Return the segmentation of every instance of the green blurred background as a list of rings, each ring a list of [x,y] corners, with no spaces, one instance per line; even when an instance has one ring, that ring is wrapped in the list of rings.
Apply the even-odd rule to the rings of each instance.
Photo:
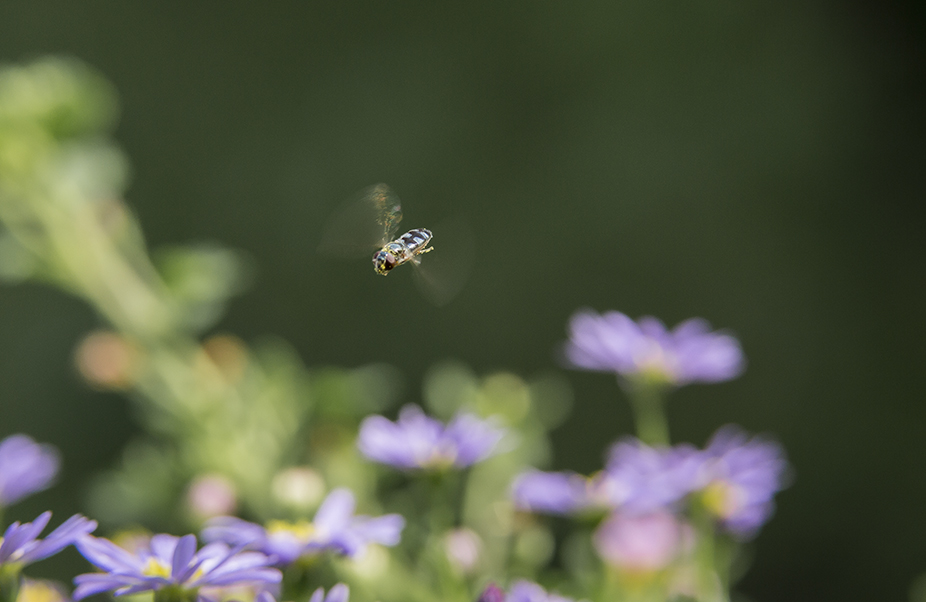
[[[123,111],[116,135],[133,163],[133,182],[127,195],[153,245],[204,240],[228,244],[252,255],[256,275],[251,291],[235,301],[219,327],[251,341],[275,334],[291,342],[309,366],[391,362],[406,376],[405,401],[419,401],[421,379],[431,365],[447,358],[462,360],[481,373],[507,368],[526,376],[560,369],[555,355],[569,316],[579,307],[657,315],[672,324],[697,314],[739,335],[751,364],[743,377],[726,385],[685,387],[669,404],[674,438],[700,444],[726,421],[777,435],[786,446],[797,476],[754,548],[753,566],[739,589],[757,601],[906,600],[911,581],[926,569],[926,417],[922,382],[926,369],[926,256],[923,130],[923,8],[918,3],[786,2],[395,2],[157,3],[6,1],[0,4],[0,61],[13,62],[59,52],[86,60],[116,85]],[[31,284],[0,288],[0,436],[23,431],[61,447],[66,465],[58,486],[16,508],[23,518],[51,506],[60,517],[81,509],[87,478],[112,464],[138,425],[123,397],[89,391],[72,369],[72,347],[98,320],[87,307],[55,290]],[[367,261],[335,262],[314,254],[325,221],[340,202],[379,180],[390,184],[403,200],[406,227],[430,227],[451,215],[465,216],[475,233],[473,276],[457,299],[443,309],[427,305],[414,290],[408,272],[378,279]],[[557,465],[588,472],[600,467],[603,447],[631,429],[629,410],[610,376],[569,372],[576,399],[572,418],[556,432]]]

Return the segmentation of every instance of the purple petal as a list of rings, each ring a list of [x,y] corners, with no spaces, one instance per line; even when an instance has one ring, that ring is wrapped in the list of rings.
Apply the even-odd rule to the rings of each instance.
[[[353,514],[355,506],[355,500],[353,495],[348,489],[340,488],[332,491],[324,500],[316,513],[313,522],[316,528],[326,534],[336,533],[347,527]]]
[[[81,574],[74,578],[74,582],[77,586],[72,596],[76,602],[88,596],[116,589],[125,585],[125,580],[104,573]]]
[[[143,562],[137,557],[108,540],[87,535],[80,538],[75,542],[75,546],[84,557],[95,566],[105,571],[129,573],[133,572],[141,573],[144,567]]]
[[[82,537],[95,530],[97,526],[97,522],[76,514],[71,517],[54,530],[43,540],[37,542],[25,550],[19,561],[27,564],[44,559],[56,554]]]
[[[219,574],[213,574],[196,582],[196,585],[205,585],[222,586],[236,584],[264,583],[273,584],[281,582],[282,578],[282,574],[278,569],[272,568],[256,568],[254,569],[246,569],[234,572]]]
[[[26,435],[13,435],[0,442],[0,506],[8,506],[31,494],[46,488],[51,484],[58,471],[60,463],[56,449],[49,445],[40,445]]]
[[[266,538],[266,531],[259,525],[234,517],[218,517],[208,521],[201,534],[204,540],[209,542],[220,541],[233,545],[261,546]]]
[[[152,577],[145,581],[137,584],[115,590],[114,595],[118,596],[129,595],[159,589],[172,584],[169,580],[159,577]]]
[[[374,518],[366,517],[359,517],[352,529],[366,542],[376,543],[387,546],[393,546],[398,544],[401,538],[401,534],[405,524],[405,518],[398,514],[389,514]]]
[[[235,550],[230,550],[220,563],[213,567],[208,569],[211,574],[220,575],[256,568],[261,568],[266,567],[271,564],[271,558],[260,552],[243,552]]]
[[[505,433],[504,429],[493,426],[490,421],[480,419],[475,416],[463,413],[458,415],[448,424],[444,437],[451,442],[456,449],[455,462],[456,467],[467,467],[492,455]]]
[[[155,558],[166,566],[171,566],[175,549],[180,538],[176,536],[165,534],[157,534],[152,536],[149,544],[149,548],[152,554]]]
[[[201,563],[201,560],[191,566],[192,561],[197,548],[197,542],[194,535],[189,534],[180,538],[175,547],[171,562],[171,576],[174,581],[178,583],[184,583],[194,573]]]
[[[326,598],[325,602],[347,602],[349,597],[349,589],[347,585],[343,583],[338,583],[330,589]]]
[[[0,545],[0,561],[5,562],[18,552],[21,554],[28,550],[29,547],[35,545],[35,540],[48,523],[51,517],[51,512],[46,511],[40,515],[31,523],[20,524],[18,521],[10,525],[7,529],[4,536],[2,545]]]

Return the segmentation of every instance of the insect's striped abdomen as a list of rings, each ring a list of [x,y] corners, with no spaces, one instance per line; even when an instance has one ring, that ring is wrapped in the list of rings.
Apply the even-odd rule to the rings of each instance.
[[[402,235],[399,239],[407,248],[412,254],[416,253],[420,248],[426,246],[432,237],[432,233],[428,229],[413,229]]]

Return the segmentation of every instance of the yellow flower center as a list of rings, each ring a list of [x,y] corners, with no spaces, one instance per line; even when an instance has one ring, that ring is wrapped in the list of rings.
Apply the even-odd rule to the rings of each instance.
[[[727,519],[733,516],[742,510],[746,503],[745,494],[741,488],[729,482],[720,480],[715,480],[708,485],[702,492],[702,500],[705,507],[717,516],[723,519]]]
[[[644,380],[655,384],[670,383],[675,380],[674,369],[674,357],[670,356],[656,340],[648,340],[646,346],[634,354],[633,360],[640,376]]]
[[[431,455],[419,464],[424,468],[441,469],[449,468],[454,465],[457,455],[456,450],[450,449],[436,449],[430,454]]]
[[[171,574],[171,567],[154,557],[150,557],[142,571],[146,576],[169,578]]]
[[[266,528],[268,535],[273,535],[281,533],[289,533],[296,537],[299,541],[308,542],[312,539],[316,532],[316,527],[311,521],[302,520],[295,522],[291,522],[280,520],[272,520],[267,523]]]
[[[64,594],[49,583],[44,581],[38,581],[25,579],[19,591],[17,602],[65,602]]]

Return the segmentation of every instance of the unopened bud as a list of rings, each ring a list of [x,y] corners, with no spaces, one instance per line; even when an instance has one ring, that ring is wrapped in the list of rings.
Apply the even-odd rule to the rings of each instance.
[[[451,564],[463,574],[471,574],[477,567],[481,556],[483,544],[479,536],[473,530],[466,528],[458,528],[448,532],[444,540],[445,552]]]
[[[660,511],[642,515],[615,514],[606,520],[595,533],[594,542],[596,549],[606,563],[626,574],[645,575],[654,573],[668,567],[691,542],[693,537],[690,526],[682,522],[671,513]]]
[[[493,583],[490,583],[481,594],[477,602],[505,602],[505,594],[503,590]]]
[[[311,510],[319,504],[326,491],[326,487],[323,477],[316,471],[307,467],[292,467],[279,472],[273,479],[271,487],[273,495],[277,502],[289,508],[300,511]]]
[[[70,602],[70,596],[65,592],[64,588],[55,582],[44,580],[36,580],[25,578],[21,584],[16,601],[19,602]]]
[[[248,363],[248,351],[244,341],[232,335],[217,335],[209,338],[203,342],[202,348],[208,358],[219,370],[225,378],[227,382],[232,383],[236,382],[242,378]]]
[[[90,334],[81,342],[75,352],[76,367],[82,376],[90,385],[103,389],[112,389],[123,390],[132,386],[136,379],[140,362],[140,354],[137,348],[122,336],[110,331],[98,331]]]
[[[187,492],[187,506],[192,516],[199,521],[218,516],[233,514],[237,506],[236,488],[232,482],[224,476],[216,474],[209,474],[200,476],[193,480]]]

